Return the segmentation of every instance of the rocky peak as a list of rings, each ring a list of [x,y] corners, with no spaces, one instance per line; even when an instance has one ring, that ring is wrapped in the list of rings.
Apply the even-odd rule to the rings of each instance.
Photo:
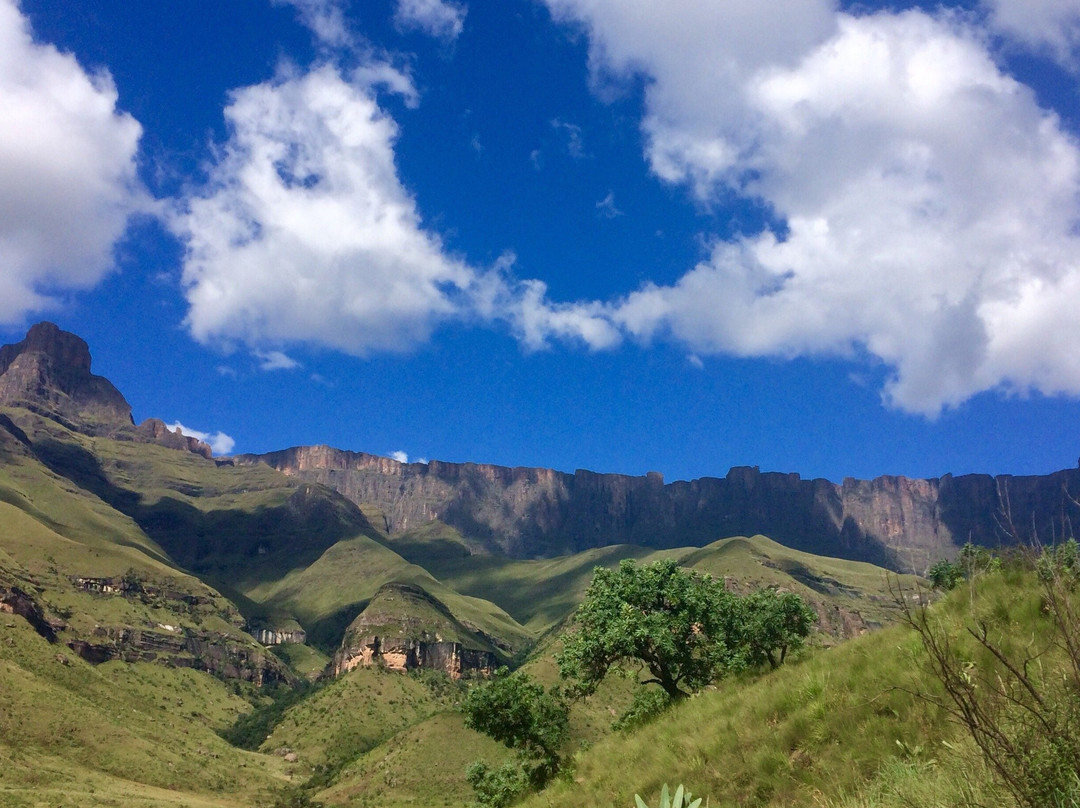
[[[33,326],[21,342],[0,347],[0,405],[21,406],[74,421],[83,426],[93,423],[115,426],[133,425],[130,406],[122,394],[106,379],[91,373],[91,357],[87,343],[76,335],[62,330],[53,323],[42,322]]]

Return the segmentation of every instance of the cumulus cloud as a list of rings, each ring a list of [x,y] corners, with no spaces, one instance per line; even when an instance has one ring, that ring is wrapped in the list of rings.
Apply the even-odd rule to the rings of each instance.
[[[183,278],[190,307],[187,322],[197,339],[234,338],[255,346],[270,341],[313,340],[360,356],[374,350],[402,350],[426,339],[436,324],[458,312],[460,296],[473,279],[464,263],[444,255],[439,238],[422,230],[414,201],[399,180],[394,162],[395,122],[381,111],[368,83],[351,83],[333,67],[323,66],[303,75],[287,75],[234,93],[225,114],[231,133],[206,190],[188,199],[172,224],[186,245]]]
[[[708,257],[670,286],[648,285],[607,308],[613,324],[640,339],[675,337],[697,354],[874,356],[892,370],[883,395],[895,406],[930,415],[986,389],[1080,393],[1080,356],[1068,348],[1069,314],[1079,297],[1080,149],[1055,115],[1039,107],[1031,90],[1003,73],[986,50],[983,36],[954,16],[913,11],[855,16],[835,13],[826,2],[677,3],[664,15],[649,13],[648,3],[625,0],[548,0],[556,16],[584,27],[590,39],[590,56],[597,82],[637,72],[646,75],[644,130],[650,167],[663,180],[686,185],[705,205],[732,191],[767,208],[780,225],[732,240],[715,240]]]
[[[397,0],[394,19],[396,25],[403,30],[419,30],[435,38],[448,42],[455,41],[462,31],[467,10],[466,5],[439,0]]]
[[[229,455],[235,447],[235,439],[222,432],[209,433],[187,427],[177,421],[167,427],[172,431],[186,436],[194,438],[208,444],[215,455]]]
[[[389,454],[389,457],[400,463],[404,464],[408,464],[408,457],[407,453],[401,450],[397,450],[399,451],[394,451]]]
[[[387,79],[393,68],[369,62],[348,76],[329,64],[301,74],[285,73],[268,82],[235,91],[225,112],[230,134],[210,172],[210,182],[181,202],[170,225],[186,246],[182,277],[189,308],[186,323],[199,341],[240,342],[260,351],[266,345],[310,340],[360,357],[375,351],[406,351],[424,342],[439,325],[455,321],[507,322],[518,333],[529,335],[531,348],[544,345],[549,336],[581,339],[591,346],[595,335],[612,326],[591,321],[586,312],[548,306],[542,289],[527,281],[519,283],[509,275],[508,264],[478,270],[447,251],[438,235],[424,229],[414,200],[397,175],[394,148],[398,127],[377,103],[372,76],[386,87],[412,90],[406,76]],[[532,323],[546,317],[550,326],[543,334],[531,334]]]
[[[984,0],[983,5],[988,11],[990,24],[1000,33],[1031,49],[1047,53],[1064,65],[1075,71],[1080,66],[1077,56],[1080,51],[1080,2],[1076,0],[1040,0],[1034,3],[1027,0]]]
[[[0,0],[0,161],[0,321],[13,322],[30,312],[55,306],[60,291],[93,287],[113,266],[112,247],[124,233],[131,214],[150,207],[136,172],[136,155],[142,127],[130,115],[117,111],[117,91],[108,72],[86,72],[72,55],[59,52],[53,45],[34,43],[29,23],[13,0]]]

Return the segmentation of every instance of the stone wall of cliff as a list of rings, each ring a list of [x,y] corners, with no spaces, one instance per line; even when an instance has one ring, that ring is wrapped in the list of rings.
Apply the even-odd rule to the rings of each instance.
[[[763,534],[790,546],[816,553],[873,562],[899,569],[922,571],[934,559],[952,554],[967,540],[990,546],[1036,537],[1045,542],[1069,533],[1080,512],[1072,497],[1080,494],[1080,469],[1027,477],[971,475],[923,480],[888,475],[871,480],[846,479],[842,484],[746,467],[732,468],[725,477],[666,483],[656,472],[641,477],[580,471],[570,474],[546,469],[438,462],[403,464],[389,458],[316,446],[235,458],[238,463],[264,462],[287,474],[332,486],[354,502],[379,507],[387,533],[399,533],[437,519],[515,558],[544,556],[618,543],[631,543],[661,548],[703,544],[732,535]]]

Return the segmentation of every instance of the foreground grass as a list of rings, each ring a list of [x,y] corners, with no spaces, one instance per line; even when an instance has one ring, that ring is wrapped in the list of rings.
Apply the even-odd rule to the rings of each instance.
[[[756,678],[729,681],[684,702],[632,735],[613,734],[574,756],[573,768],[563,779],[522,804],[533,808],[591,804],[632,806],[634,794],[656,795],[663,783],[683,783],[696,795],[709,796],[710,806],[821,806],[825,808],[898,808],[902,806],[1011,805],[1009,796],[999,790],[969,737],[930,701],[942,693],[936,680],[928,673],[920,638],[907,626],[899,625],[826,649],[815,649],[777,671]],[[1042,609],[1041,591],[1033,574],[1013,571],[989,576],[972,586],[966,585],[930,610],[931,618],[980,665],[984,664],[973,643],[967,643],[965,628],[974,619],[984,620],[1006,649],[1047,648],[1040,662],[1050,676],[1059,659],[1049,639],[1049,621]]]

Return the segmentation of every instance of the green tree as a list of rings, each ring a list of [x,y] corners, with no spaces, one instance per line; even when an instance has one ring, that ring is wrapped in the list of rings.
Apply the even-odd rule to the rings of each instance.
[[[941,559],[929,568],[928,576],[934,588],[943,591],[951,591],[964,577],[963,572],[960,566],[946,559]]]
[[[795,593],[762,588],[742,599],[742,646],[746,664],[757,666],[768,662],[771,669],[775,669],[785,661],[788,653],[803,646],[817,617],[814,611]]]
[[[722,581],[681,569],[673,559],[640,566],[627,559],[615,570],[598,568],[575,617],[576,629],[566,637],[564,649],[556,658],[562,676],[570,682],[570,693],[590,696],[612,668],[638,667],[650,673],[643,683],[656,683],[673,699],[684,698],[721,676],[730,667],[741,663],[738,646],[731,641],[738,636],[740,619],[736,597],[725,590]]]
[[[473,688],[469,693],[463,706],[467,726],[485,734],[517,752],[517,762],[493,770],[480,760],[469,766],[468,779],[476,791],[481,804],[496,808],[507,803],[527,786],[542,788],[558,770],[561,763],[560,750],[566,739],[568,724],[568,708],[557,690],[547,691],[523,672],[509,673],[506,668],[500,668],[492,679]]]

